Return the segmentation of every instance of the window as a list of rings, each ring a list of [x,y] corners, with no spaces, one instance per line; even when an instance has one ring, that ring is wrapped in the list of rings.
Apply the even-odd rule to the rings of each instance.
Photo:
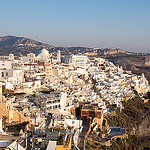
[[[4,72],[2,72],[2,77],[4,77]]]
[[[8,72],[6,72],[6,76],[8,76]]]

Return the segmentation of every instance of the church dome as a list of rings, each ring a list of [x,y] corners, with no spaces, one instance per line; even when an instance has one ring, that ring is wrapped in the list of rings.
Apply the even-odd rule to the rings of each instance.
[[[40,53],[44,54],[45,55],[49,55],[49,51],[43,48]]]
[[[43,48],[40,52],[38,56],[40,58],[42,59],[40,60],[46,60],[50,58],[50,56],[49,51]]]

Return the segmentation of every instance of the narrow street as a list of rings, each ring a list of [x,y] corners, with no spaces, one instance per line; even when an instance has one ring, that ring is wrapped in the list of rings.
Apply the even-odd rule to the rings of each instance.
[[[85,136],[89,128],[89,123],[85,121],[83,123],[83,129],[79,136],[78,148],[81,150],[84,150],[84,144]]]

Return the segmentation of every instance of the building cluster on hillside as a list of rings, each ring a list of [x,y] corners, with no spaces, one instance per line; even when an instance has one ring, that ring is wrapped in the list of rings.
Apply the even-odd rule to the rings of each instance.
[[[86,56],[80,55],[63,56],[64,63],[62,60],[61,52],[59,50],[56,57],[49,53],[46,49],[42,49],[38,55],[31,53],[27,54],[27,56],[14,56],[13,54],[9,54],[9,56],[0,56],[0,118],[3,118],[3,127],[5,127],[6,134],[2,128],[2,120],[0,120],[0,131],[2,135],[0,139],[0,148],[10,148],[10,145],[14,145],[14,139],[21,149],[26,149],[31,147],[35,149],[41,147],[51,149],[51,147],[55,147],[55,149],[71,149],[71,147],[77,147],[79,139],[78,138],[84,127],[83,121],[89,121],[98,125],[99,128],[102,128],[103,120],[103,116],[109,111],[107,105],[108,104],[116,104],[116,107],[122,109],[122,101],[130,99],[135,96],[133,91],[135,90],[142,95],[149,91],[149,84],[143,73],[141,76],[130,73],[126,73],[121,67],[116,67],[113,63],[109,62],[102,58],[95,58],[91,60]],[[79,106],[80,111],[76,111]],[[4,134],[6,138],[2,138]]]

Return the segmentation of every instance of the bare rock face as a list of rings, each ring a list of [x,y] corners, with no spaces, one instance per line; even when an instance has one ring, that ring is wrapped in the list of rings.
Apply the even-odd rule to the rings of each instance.
[[[146,116],[140,125],[139,125],[137,133],[138,133],[139,137],[146,137],[150,136],[150,115],[148,116]]]
[[[104,49],[99,49],[98,51],[98,55],[102,56],[107,55],[117,55],[126,54],[127,55],[132,54],[132,53],[116,48],[108,49],[110,48],[106,48]]]
[[[148,57],[145,57],[145,66],[150,66],[150,56],[146,56]]]

